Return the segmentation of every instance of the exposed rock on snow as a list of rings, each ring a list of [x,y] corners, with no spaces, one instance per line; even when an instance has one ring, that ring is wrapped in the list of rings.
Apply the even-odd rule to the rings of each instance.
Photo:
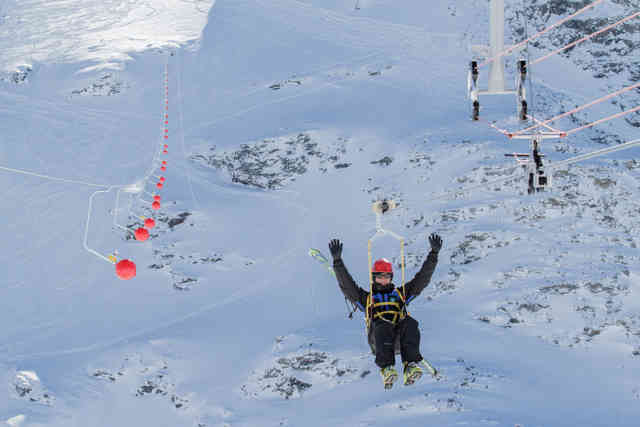
[[[190,212],[184,212],[171,216],[163,212],[153,214],[150,209],[146,214],[150,217],[154,217],[156,221],[156,226],[150,230],[150,239],[156,237],[169,231],[174,231],[174,227],[185,223],[188,217],[193,214]],[[143,221],[134,217],[135,220],[127,225],[127,227],[131,232],[124,235],[124,240],[130,240],[134,239],[133,233],[140,227],[144,226]],[[193,226],[194,222],[188,222],[188,225]],[[166,227],[161,226],[166,223]]]
[[[272,85],[268,87],[273,90],[278,90],[286,86],[300,86],[302,83],[302,81],[293,77],[291,79],[285,80],[285,81],[272,84]]]
[[[475,232],[465,236],[463,241],[459,243],[451,255],[450,260],[452,264],[468,264],[484,258],[498,249],[508,247],[512,241],[519,241],[520,237],[512,233]],[[503,235],[500,237],[497,235]]]
[[[364,367],[364,362],[352,358],[344,360],[337,356],[325,351],[312,350],[313,343],[306,345],[301,345],[299,349],[291,352],[283,352],[279,349],[275,351],[276,357],[267,360],[262,367],[255,370],[251,373],[246,384],[242,385],[240,390],[242,395],[247,398],[260,399],[269,399],[278,396],[285,399],[302,398],[307,391],[319,392],[328,390],[342,384],[359,380],[367,376],[371,372]],[[279,336],[276,340],[276,348],[282,348],[286,338]],[[296,341],[295,337],[292,341]]]
[[[99,78],[98,80],[87,87],[80,89],[76,89],[71,92],[72,96],[112,96],[120,94],[130,86],[115,77],[112,74],[108,73]]]
[[[389,166],[393,161],[392,157],[386,156],[376,161],[372,161],[369,163],[376,165],[385,166]]]
[[[131,391],[132,395],[141,398],[151,398],[151,396],[165,399],[176,409],[183,409],[187,408],[189,404],[188,396],[179,392],[167,361],[153,358],[149,360],[140,354],[136,354],[125,357],[119,369],[106,369],[104,368],[96,369],[90,374],[94,378],[106,381],[113,384],[126,380],[126,384],[140,384]]]
[[[214,153],[208,155],[200,154],[192,156],[192,160],[228,173],[232,182],[254,187],[273,190],[280,189],[289,183],[295,181],[297,175],[305,174],[313,167],[322,172],[327,172],[330,163],[337,169],[348,167],[350,163],[338,163],[340,157],[346,153],[347,140],[341,138],[331,143],[322,143],[315,140],[312,133],[301,133],[294,136],[281,137],[248,144],[243,144],[236,151],[216,152],[215,147],[210,150]]]
[[[169,274],[173,285],[176,290],[185,291],[189,290],[200,281],[200,277],[193,272],[185,273],[184,270],[192,270],[185,267],[197,266],[205,269],[209,267],[219,271],[227,271],[242,268],[248,268],[255,264],[256,260],[233,252],[227,253],[214,252],[204,253],[197,252],[189,254],[177,248],[175,243],[171,243],[164,245],[156,245],[153,250],[153,254],[158,261],[148,266],[149,269],[162,270]]]
[[[14,394],[14,397],[27,400],[31,402],[38,403],[49,406],[52,406],[55,399],[43,386],[39,378],[35,372],[31,371],[20,371],[16,373],[12,386]]]
[[[476,316],[478,320],[508,328],[537,325],[541,338],[557,344],[572,345],[591,343],[610,328],[622,328],[630,344],[637,348],[640,344],[640,320],[637,314],[624,309],[625,302],[631,293],[629,273],[622,272],[603,277],[599,281],[585,280],[568,283],[564,282],[544,285],[533,291],[529,290],[513,291],[521,297],[514,297],[498,305],[495,314]],[[519,283],[536,282],[522,271],[522,276],[506,275],[500,282],[504,288],[507,281],[517,279]],[[543,282],[552,278],[547,279],[542,275]]]
[[[10,73],[0,75],[0,81],[2,81],[19,85],[29,83],[29,77],[33,71],[33,68],[29,65],[24,65],[16,68],[18,69]]]

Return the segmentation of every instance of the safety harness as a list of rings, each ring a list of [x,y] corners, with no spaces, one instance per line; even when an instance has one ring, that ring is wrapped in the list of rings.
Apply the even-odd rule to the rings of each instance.
[[[369,330],[372,321],[376,319],[381,319],[394,325],[408,315],[406,308],[405,267],[404,238],[389,230],[385,230],[382,226],[382,215],[387,212],[396,208],[397,206],[396,202],[392,200],[380,200],[373,204],[372,209],[376,216],[376,234],[368,240],[368,271],[372,272],[372,243],[375,239],[384,235],[389,235],[399,241],[400,245],[401,274],[402,292],[397,288],[389,294],[395,293],[402,304],[402,308],[396,298],[392,301],[385,301],[383,295],[376,300],[374,295],[382,295],[373,291],[374,284],[373,275],[370,272],[369,279],[370,289],[367,298],[365,312],[365,321],[367,330]]]
[[[406,299],[403,292],[396,288],[391,292],[384,293],[380,292],[374,293],[370,293],[367,298],[367,326],[370,326],[371,320],[379,319],[395,325],[409,314],[406,309]]]

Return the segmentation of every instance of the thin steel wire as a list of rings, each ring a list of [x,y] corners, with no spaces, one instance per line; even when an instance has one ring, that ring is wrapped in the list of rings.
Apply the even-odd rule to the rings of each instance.
[[[605,0],[597,0],[590,4],[570,15],[557,22],[551,26],[537,33],[532,36],[527,38],[521,42],[505,50],[497,55],[493,57],[488,59],[479,65],[479,68],[489,64],[494,61],[508,54],[522,46],[548,32],[554,28],[564,23],[578,15],[595,6]]]
[[[592,38],[615,27],[636,17],[640,16],[640,12],[636,12],[636,13],[625,18],[619,21],[593,33],[569,44],[531,62],[530,65],[536,64],[541,62],[547,59],[552,56],[557,54],[576,45]]]

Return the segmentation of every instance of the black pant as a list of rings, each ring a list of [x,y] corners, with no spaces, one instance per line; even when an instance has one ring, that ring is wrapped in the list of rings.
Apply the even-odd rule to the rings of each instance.
[[[395,341],[399,339],[401,357],[403,362],[418,362],[423,359],[419,351],[420,341],[420,332],[418,326],[418,321],[411,317],[407,317],[395,325],[378,319],[372,323],[372,332],[375,339],[375,363],[381,368],[387,367],[395,364]]]

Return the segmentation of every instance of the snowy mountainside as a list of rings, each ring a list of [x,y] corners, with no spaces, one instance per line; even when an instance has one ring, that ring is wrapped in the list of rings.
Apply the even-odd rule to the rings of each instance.
[[[140,38],[156,48],[131,54],[131,47],[104,43],[104,56],[93,62],[77,51],[72,62],[43,59],[22,82],[2,82],[1,135],[17,143],[0,145],[0,165],[94,183],[136,182],[152,163],[152,149],[160,139],[164,64],[169,70],[169,151],[162,210],[155,213],[142,203],[121,223],[133,230],[141,224],[139,215],[157,218],[149,241],[141,244],[113,226],[114,192],[96,198],[89,235],[91,246],[118,252],[137,261],[139,275],[128,282],[116,280],[112,267],[81,248],[89,194],[95,189],[1,171],[0,180],[8,204],[2,204],[0,256],[8,279],[1,283],[0,388],[0,419],[21,426],[187,426],[522,425],[635,425],[639,392],[637,292],[638,168],[633,149],[556,172],[554,191],[529,197],[519,170],[509,181],[442,198],[446,191],[482,184],[514,172],[503,153],[527,148],[508,141],[484,123],[471,123],[464,95],[470,45],[485,37],[488,18],[485,2],[441,2],[360,0],[358,12],[348,2],[305,0],[217,0],[199,39],[182,48],[167,48],[165,36]],[[407,275],[412,278],[428,252],[428,234],[440,232],[445,242],[432,283],[409,308],[421,325],[423,354],[443,373],[440,379],[425,377],[414,386],[384,391],[366,341],[360,312],[351,320],[334,278],[306,253],[311,246],[325,251],[330,237],[344,241],[344,260],[361,287],[367,284],[367,240],[376,230],[370,203],[384,197],[396,199],[400,207],[384,216],[384,225],[406,237]],[[550,66],[532,70],[535,92],[533,107],[537,118],[557,113],[559,101],[577,105],[609,89],[614,80],[579,69],[570,57],[556,60],[570,74],[564,79]],[[635,126],[622,120],[544,146],[551,163],[631,138]],[[482,117],[517,129],[511,98],[483,99]],[[373,255],[388,257],[399,270],[398,243],[384,239]],[[618,108],[609,104],[557,124],[569,128],[575,120],[590,121]],[[117,94],[96,85],[108,74],[123,84]],[[124,51],[130,59],[106,70],[98,65],[118,61]],[[184,35],[168,34],[172,46]]]
[[[109,69],[123,69],[123,63],[132,58],[131,54],[169,45],[177,45],[190,43],[198,39],[207,19],[207,14],[216,0],[182,1],[178,0],[158,1],[154,0],[136,1],[126,1],[116,0],[71,2],[56,0],[30,0],[26,1],[6,0],[0,7],[0,43],[3,73],[14,73],[16,67],[26,67],[27,71],[37,63],[76,63],[89,60],[95,64],[78,70],[86,72]]]

